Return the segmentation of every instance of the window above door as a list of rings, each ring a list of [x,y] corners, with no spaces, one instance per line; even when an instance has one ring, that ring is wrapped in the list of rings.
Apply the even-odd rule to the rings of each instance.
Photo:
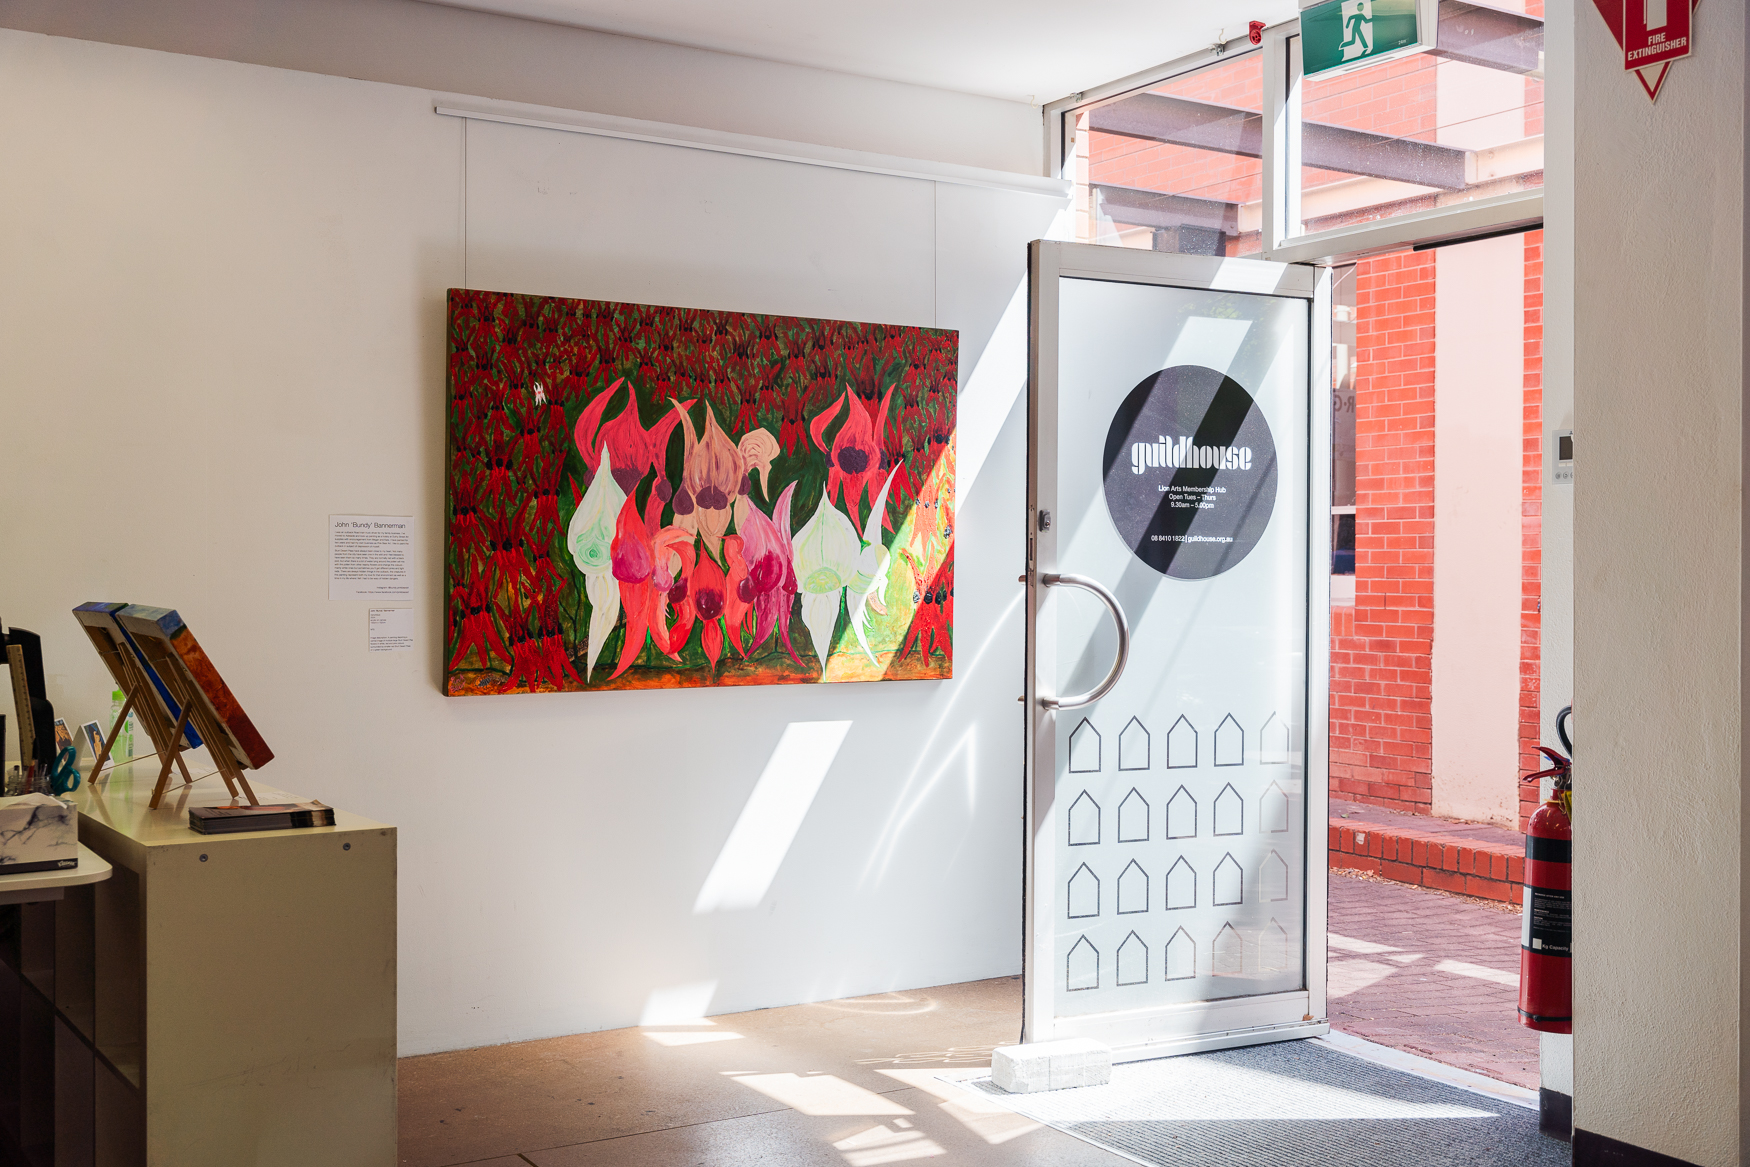
[[[1325,262],[1534,226],[1542,221],[1543,105],[1541,1],[1529,0],[1530,13],[1449,0],[1426,0],[1423,19],[1436,19],[1432,48],[1406,56],[1303,76],[1304,38],[1332,35],[1315,22],[1289,21],[1263,31],[1259,47],[1241,40],[1047,106],[1055,173],[1075,183],[1076,237],[1082,241],[1189,254],[1247,256],[1290,262]],[[1350,24],[1362,24],[1374,0],[1341,0]],[[1315,62],[1332,56],[1315,45]]]

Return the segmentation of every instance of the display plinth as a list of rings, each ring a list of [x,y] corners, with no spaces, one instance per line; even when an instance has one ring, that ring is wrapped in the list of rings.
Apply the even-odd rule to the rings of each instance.
[[[396,829],[337,809],[336,826],[209,836],[188,829],[188,807],[230,803],[224,788],[211,782],[173,789],[156,811],[149,807],[160,766],[149,760],[121,767],[76,791],[81,842],[114,866],[113,878],[26,911],[54,913],[37,924],[51,929],[48,998],[98,1055],[91,1147],[64,1161],[166,1167],[230,1167],[242,1163],[291,1167],[391,1167],[396,1161]],[[302,801],[310,796],[261,788],[263,801]]]

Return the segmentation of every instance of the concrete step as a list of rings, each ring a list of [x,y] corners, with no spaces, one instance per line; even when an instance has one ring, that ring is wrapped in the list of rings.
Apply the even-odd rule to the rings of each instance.
[[[1377,807],[1331,800],[1329,848],[1331,867],[1370,871],[1390,880],[1501,901],[1518,902],[1522,899],[1524,835],[1504,828],[1396,812]]]

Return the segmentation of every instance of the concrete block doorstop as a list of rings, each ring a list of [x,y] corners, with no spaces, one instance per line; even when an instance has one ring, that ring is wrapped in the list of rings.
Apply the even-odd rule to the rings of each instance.
[[[1111,1079],[1112,1052],[1110,1047],[1090,1039],[1067,1039],[1056,1041],[997,1048],[992,1055],[992,1081],[1003,1090],[1014,1093],[1026,1093],[1105,1084]]]

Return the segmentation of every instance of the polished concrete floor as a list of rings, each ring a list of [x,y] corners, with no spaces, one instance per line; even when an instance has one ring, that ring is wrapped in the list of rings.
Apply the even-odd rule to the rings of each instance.
[[[926,1158],[937,1164],[1078,1167],[1112,1167],[1127,1161],[940,1080],[943,1074],[970,1077],[987,1073],[992,1047],[1017,1040],[1021,1007],[1020,979],[1009,978],[723,1016],[689,1025],[639,1027],[406,1059],[400,1062],[400,1153],[406,1167],[575,1167],[612,1164],[627,1167],[856,1167]],[[1519,920],[1511,908],[1339,872],[1330,881],[1330,1013],[1334,1028],[1524,1086],[1537,1085],[1537,1036],[1515,1024]]]
[[[860,1167],[927,1157],[933,1164],[1020,1167],[1114,1167],[1127,1161],[937,1079],[946,1072],[974,1076],[988,1070],[991,1049],[1018,1037],[1021,983],[1018,977],[715,1017],[707,1024],[618,1030],[405,1059],[400,1064],[400,1161],[408,1167],[753,1167]]]

